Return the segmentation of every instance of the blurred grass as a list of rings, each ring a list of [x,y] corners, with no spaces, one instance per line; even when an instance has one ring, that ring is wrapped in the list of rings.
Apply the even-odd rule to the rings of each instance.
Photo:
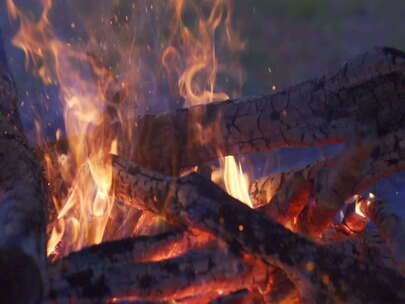
[[[235,2],[235,19],[242,31],[241,35],[247,42],[248,47],[242,59],[246,72],[246,79],[243,94],[258,94],[271,91],[273,85],[281,88],[325,72],[337,66],[347,59],[375,46],[385,45],[405,49],[405,1],[399,0],[393,0],[389,2],[382,0],[245,0]],[[268,72],[270,66],[272,73]]]
[[[292,84],[318,75],[337,66],[343,61],[374,46],[385,45],[405,49],[405,0],[240,0],[233,0],[236,26],[241,29],[241,36],[246,42],[247,48],[242,57],[242,64],[246,72],[242,94],[259,94],[271,91],[274,84],[280,89]],[[85,1],[77,0],[72,0],[70,5],[79,9],[75,10],[77,16],[89,14],[99,14],[105,5],[96,5],[104,1],[89,0]],[[119,5],[122,12],[130,11],[130,6],[137,0],[115,0],[108,6]],[[0,27],[8,29],[8,23],[4,7],[0,0]],[[69,20],[75,16],[69,16],[69,10],[64,10],[67,12],[58,17],[59,23],[70,24]],[[18,78],[22,79],[21,84],[28,84],[32,87],[40,84],[33,84],[34,80],[25,79],[25,72],[19,73]],[[144,31],[150,37],[149,32],[155,27],[136,29],[138,37]],[[21,58],[17,58],[13,64],[20,64],[19,70],[24,71]],[[22,2],[38,2],[38,0],[18,0]],[[8,35],[12,35],[13,29]]]

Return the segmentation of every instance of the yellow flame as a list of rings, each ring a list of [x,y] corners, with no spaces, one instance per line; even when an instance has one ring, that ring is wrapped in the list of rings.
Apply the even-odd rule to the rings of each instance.
[[[64,246],[67,252],[79,249],[84,246],[101,242],[112,206],[113,198],[107,195],[111,185],[112,171],[109,158],[109,152],[114,135],[106,132],[109,127],[103,112],[106,104],[105,98],[101,89],[77,67],[87,67],[89,63],[83,50],[74,48],[60,40],[54,32],[48,17],[53,4],[51,0],[41,0],[42,12],[38,20],[18,9],[13,0],[7,0],[7,6],[11,18],[20,20],[20,29],[12,42],[24,51],[27,63],[35,66],[34,70],[45,84],[55,83],[59,85],[61,98],[64,106],[64,116],[66,136],[69,140],[69,150],[67,154],[59,154],[58,163],[55,167],[48,161],[47,177],[51,181],[59,177],[70,186],[69,192],[62,202],[58,202],[58,217],[51,225],[51,232],[48,244],[48,253],[52,253],[60,241],[70,235]],[[55,137],[61,137],[59,130]],[[56,177],[56,170],[60,176]]]
[[[240,163],[237,163],[233,156],[226,156],[225,158],[224,177],[224,181],[226,189],[229,194],[252,208],[253,205],[249,195],[249,178],[247,174],[243,173],[243,171]]]

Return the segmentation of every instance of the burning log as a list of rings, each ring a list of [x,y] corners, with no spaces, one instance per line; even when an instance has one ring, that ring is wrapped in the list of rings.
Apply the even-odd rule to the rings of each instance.
[[[99,303],[113,298],[138,299],[156,301],[163,301],[188,297],[199,294],[204,294],[208,291],[217,291],[216,297],[222,293],[227,293],[260,283],[267,278],[267,267],[251,264],[230,252],[209,250],[207,251],[191,251],[182,256],[172,259],[155,262],[120,264],[113,265],[100,263],[97,267],[93,267],[73,273],[66,274],[62,272],[57,275],[50,277],[50,290],[48,303],[57,303],[65,301],[78,301],[74,303]]]
[[[350,302],[371,303],[400,302],[405,300],[405,293],[402,288],[405,278],[393,270],[360,261],[351,256],[335,252],[328,247],[315,244],[307,239],[294,233],[228,195],[216,185],[195,173],[179,178],[168,177],[148,170],[115,156],[113,162],[114,190],[117,197],[140,208],[165,216],[168,221],[180,223],[208,231],[223,239],[234,247],[242,249],[264,262],[281,268],[295,284],[304,300],[314,303]]]
[[[1,39],[0,40],[0,165],[0,262],[1,278],[0,303],[40,303],[46,288],[45,279],[46,245],[47,197],[45,184],[40,166],[35,154],[28,146],[26,139],[23,133],[17,109],[17,97],[14,82],[8,68]]]
[[[216,158],[218,150],[224,155],[235,155],[273,149],[285,146],[306,146],[340,142],[345,142],[355,126],[360,125],[372,130],[380,137],[403,129],[402,118],[404,114],[403,102],[405,89],[405,54],[398,50],[384,47],[372,50],[350,60],[337,72],[312,81],[308,81],[271,95],[233,100],[197,106],[170,113],[144,116],[136,121],[133,140],[138,148],[130,158],[145,167],[175,175],[183,168],[194,166]]]
[[[376,143],[370,141],[359,140],[350,147],[339,156],[335,164],[331,167],[320,171],[315,181],[313,197],[315,202],[306,206],[303,212],[299,215],[297,225],[300,232],[313,236],[320,236],[325,229],[333,223],[333,220],[337,213],[342,207],[345,201],[352,196],[356,185],[358,184],[362,177],[371,153]]]
[[[101,244],[88,247],[77,252],[74,252],[67,256],[49,265],[48,270],[51,276],[60,274],[62,271],[65,276],[82,271],[91,269],[100,265],[128,264],[137,262],[154,261],[161,259],[166,259],[183,254],[188,250],[194,250],[206,245],[214,238],[207,233],[201,232],[196,236],[194,232],[186,230],[179,230],[153,236],[141,236],[128,238],[116,241],[106,242]]]
[[[366,151],[361,152],[361,146],[356,145],[352,145],[355,150],[358,149],[359,157],[362,162],[358,162],[353,158],[355,154],[345,151],[340,155],[324,160],[313,163],[301,168],[279,173],[268,177],[264,177],[253,183],[250,187],[250,194],[254,205],[260,206],[258,210],[270,216],[275,220],[284,225],[296,218],[308,203],[311,197],[316,197],[316,185],[323,185],[328,183],[328,174],[323,174],[328,170],[333,172],[337,168],[343,170],[341,178],[345,180],[345,168],[354,168],[363,162],[364,168],[357,170],[357,177],[352,178],[352,183],[346,186],[345,194],[341,193],[344,189],[339,187],[338,191],[341,195],[336,201],[338,205],[344,202],[348,198],[356,193],[360,193],[383,178],[388,176],[405,168],[405,132],[398,131],[387,135],[380,139],[374,149],[370,145]],[[347,159],[349,163],[343,166],[338,163],[344,161],[342,157]],[[364,154],[369,154],[369,161],[366,161],[367,156]],[[336,209],[331,214],[336,215]],[[327,185],[324,189],[330,189]]]

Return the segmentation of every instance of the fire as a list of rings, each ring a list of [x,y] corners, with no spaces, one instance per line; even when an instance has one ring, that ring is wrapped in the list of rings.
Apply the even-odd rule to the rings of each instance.
[[[14,38],[13,43],[24,51],[27,64],[31,64],[35,67],[35,71],[45,84],[57,84],[60,91],[60,96],[63,103],[65,128],[66,136],[69,140],[69,149],[67,153],[58,153],[55,165],[50,160],[50,154],[45,154],[48,180],[52,183],[60,177],[69,187],[68,192],[61,203],[58,193],[51,193],[57,213],[57,219],[51,223],[48,247],[48,254],[53,253],[60,242],[64,240],[63,253],[79,249],[84,246],[101,242],[115,198],[108,195],[111,184],[112,170],[110,165],[109,154],[115,135],[108,132],[109,122],[104,113],[107,103],[102,90],[82,71],[77,67],[86,67],[90,69],[87,56],[82,50],[60,40],[53,30],[49,18],[49,14],[53,4],[51,0],[42,0],[42,13],[38,21],[18,9],[12,0],[7,0],[7,5],[11,18],[20,20],[20,30]]]
[[[26,63],[44,83],[58,88],[63,110],[64,128],[56,131],[55,137],[57,142],[67,141],[68,149],[61,149],[59,144],[52,144],[42,135],[41,119],[37,120],[38,143],[44,150],[44,162],[55,214],[49,223],[48,254],[58,257],[90,245],[144,231],[140,226],[148,215],[135,216],[137,211],[126,205],[118,204],[111,195],[112,173],[110,154],[124,153],[127,157],[135,148],[128,140],[134,127],[131,123],[136,115],[141,115],[151,108],[170,109],[173,105],[153,104],[153,100],[161,100],[160,83],[166,80],[173,96],[182,98],[184,107],[227,99],[239,93],[243,79],[237,56],[244,46],[232,25],[232,2],[227,0],[187,1],[182,0],[134,2],[123,12],[117,13],[116,1],[105,3],[104,12],[99,5],[81,20],[69,20],[66,27],[71,31],[84,30],[85,38],[63,40],[52,22],[52,11],[58,9],[52,0],[39,0],[42,10],[37,19],[32,12],[26,12],[17,6],[14,0],[5,0],[10,18],[19,22],[19,30],[13,40],[14,45],[24,51]],[[248,180],[241,167],[231,156],[224,159],[225,186],[229,193],[249,205]],[[145,24],[155,22],[153,31]],[[138,223],[133,224],[131,215]]]
[[[249,195],[249,178],[247,174],[243,172],[241,164],[236,162],[235,158],[232,156],[225,156],[224,175],[224,181],[227,192],[231,195],[252,208],[253,206],[252,202]]]

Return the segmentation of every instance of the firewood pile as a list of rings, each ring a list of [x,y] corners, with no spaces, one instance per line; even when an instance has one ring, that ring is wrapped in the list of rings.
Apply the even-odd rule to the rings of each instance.
[[[405,303],[405,224],[386,203],[377,197],[360,194],[369,186],[384,178],[405,168],[405,53],[391,48],[376,48],[347,61],[338,71],[270,95],[245,98],[192,107],[169,113],[139,117],[134,124],[133,140],[139,148],[128,158],[113,155],[113,191],[117,200],[164,219],[168,227],[167,232],[152,236],[138,236],[104,243],[83,249],[55,261],[46,261],[46,232],[48,205],[48,191],[38,157],[28,145],[19,120],[17,95],[4,53],[0,54],[0,90],[1,162],[0,235],[1,303]],[[220,187],[198,173],[180,174],[184,169],[203,164],[216,158],[218,149],[225,155],[245,154],[290,146],[311,146],[342,142],[346,148],[337,156],[296,169],[258,179],[249,186],[254,208],[249,207],[229,195]],[[337,220],[336,215],[344,209],[343,219]],[[373,223],[377,229],[370,228],[369,222]]]

